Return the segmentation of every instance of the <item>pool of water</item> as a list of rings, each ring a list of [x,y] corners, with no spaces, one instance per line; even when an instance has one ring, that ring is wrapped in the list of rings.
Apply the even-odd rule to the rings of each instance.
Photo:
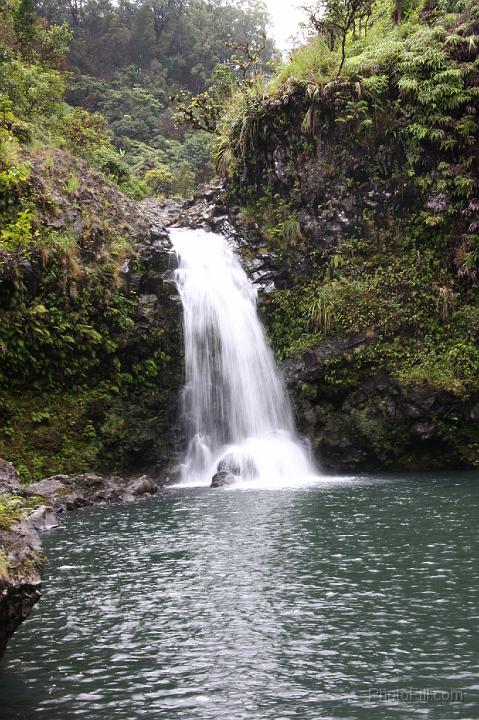
[[[170,489],[139,505],[79,512],[64,519],[63,528],[44,537],[48,561],[43,599],[12,640],[0,669],[0,717],[4,720],[87,718],[91,720],[245,720],[386,719],[420,717],[445,720],[479,717],[479,476],[451,475],[333,479],[301,487],[261,490]]]

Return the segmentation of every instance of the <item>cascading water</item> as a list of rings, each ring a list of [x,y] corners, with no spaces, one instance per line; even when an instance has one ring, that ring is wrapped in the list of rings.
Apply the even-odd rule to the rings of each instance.
[[[183,305],[186,379],[183,395],[183,414],[190,443],[182,469],[182,481],[194,484],[210,484],[213,476],[226,484],[234,479],[275,484],[296,481],[314,473],[307,451],[296,436],[291,406],[256,312],[256,292],[224,236],[200,230],[172,229],[170,235],[178,260],[178,267],[174,276]]]

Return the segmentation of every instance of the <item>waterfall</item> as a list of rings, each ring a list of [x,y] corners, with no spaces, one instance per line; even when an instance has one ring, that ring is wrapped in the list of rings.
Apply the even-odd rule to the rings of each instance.
[[[182,397],[182,407],[189,443],[182,471],[183,481],[209,485],[213,476],[220,472],[220,480],[264,481],[268,483],[289,482],[314,473],[306,449],[297,438],[291,406],[256,311],[256,291],[224,236],[201,230],[171,229],[170,234],[179,264],[174,276],[183,306],[185,355],[185,385]]]

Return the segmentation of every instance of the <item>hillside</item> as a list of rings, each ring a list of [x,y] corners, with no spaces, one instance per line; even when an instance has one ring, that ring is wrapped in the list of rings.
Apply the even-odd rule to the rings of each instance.
[[[0,454],[16,464],[24,483],[54,473],[95,468],[123,471],[143,467],[154,470],[168,461],[172,453],[177,395],[181,381],[178,310],[162,277],[169,264],[167,233],[139,205],[123,193],[142,198],[142,185],[113,147],[104,120],[83,110],[72,110],[64,104],[65,76],[64,72],[65,30],[56,26],[48,27],[26,13],[26,3],[17,3],[2,9],[1,38],[4,49],[0,66],[0,427]]]
[[[124,473],[144,469],[157,474],[168,466],[181,439],[176,428],[178,397],[183,374],[180,333],[180,313],[172,285],[165,281],[172,249],[153,205],[139,205],[144,198],[187,195],[213,172],[210,156],[211,133],[174,121],[180,100],[187,107],[193,92],[207,92],[219,67],[227,68],[243,37],[263,32],[268,19],[262,5],[253,8],[247,3],[170,2],[166,5],[144,2],[102,3],[86,0],[68,4],[51,0],[9,0],[0,7],[0,453],[17,467],[22,482],[30,482],[52,474],[94,470]],[[275,54],[271,42],[263,40],[260,63]],[[195,31],[200,24],[206,34]]]
[[[249,268],[274,282],[274,290],[262,294],[261,309],[275,353],[284,364],[300,423],[325,469],[473,467],[478,463],[479,371],[478,237],[478,9],[474,2],[403,2],[369,2],[369,19],[346,32],[343,63],[341,43],[325,34],[320,15],[311,38],[271,77],[261,76],[259,50],[243,47],[242,80],[225,86],[225,75],[215,75],[208,90],[206,76],[196,88],[186,70],[181,84],[200,94],[183,101],[183,113],[192,112],[193,127],[210,121],[217,169],[226,178],[227,196],[218,198],[217,218],[228,216],[244,235],[243,252]],[[169,246],[157,210],[146,211],[137,201],[166,187],[162,162],[139,174],[132,153],[121,150],[119,126],[84,107],[71,108],[64,100],[83,81],[93,5],[84,3],[82,21],[53,16],[51,25],[28,11],[31,3],[13,1],[3,10],[1,79],[0,154],[2,352],[0,453],[17,465],[23,480],[34,480],[57,471],[161,469],[170,461],[177,434],[174,422],[182,373],[179,309],[164,275],[169,263]],[[98,103],[129,86],[117,66],[102,66],[94,56],[88,71],[98,70]],[[110,6],[100,26],[105,33],[120,11]],[[169,68],[170,89],[181,86],[174,64]],[[140,45],[127,32],[130,61]],[[74,84],[66,71],[67,62],[74,69]]]
[[[398,22],[392,2],[373,3],[368,30],[347,34],[343,68],[339,44],[331,48],[321,33],[297,51],[271,82],[254,86],[231,104],[215,154],[227,178],[232,202],[241,204],[243,222],[258,227],[265,246],[277,258],[273,263],[283,278],[282,287],[264,298],[263,310],[274,348],[286,364],[301,424],[327,468],[418,468],[476,466],[479,458],[479,349],[479,309],[477,289],[479,254],[478,120],[479,104],[479,10],[476,2],[415,2]]]

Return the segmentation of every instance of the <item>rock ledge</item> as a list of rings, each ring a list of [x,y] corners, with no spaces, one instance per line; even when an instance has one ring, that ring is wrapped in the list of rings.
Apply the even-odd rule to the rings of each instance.
[[[76,476],[57,475],[33,484],[25,488],[21,487],[13,464],[0,459],[0,658],[9,639],[21,623],[27,618],[42,592],[42,573],[45,559],[39,533],[58,527],[56,514],[87,507],[134,502],[146,496],[151,496],[157,492],[157,483],[147,475],[131,478],[105,477],[89,473]]]

